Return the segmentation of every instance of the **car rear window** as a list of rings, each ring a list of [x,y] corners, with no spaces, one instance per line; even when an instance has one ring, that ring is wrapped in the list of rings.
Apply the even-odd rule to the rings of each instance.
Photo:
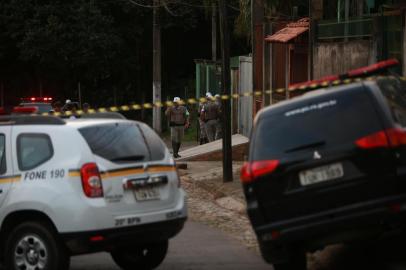
[[[291,107],[285,111],[274,114],[266,115],[258,121],[253,137],[254,145],[252,155],[252,160],[262,160],[278,158],[282,156],[308,150],[309,148],[321,146],[325,147],[336,146],[345,143],[351,143],[360,138],[376,131],[380,130],[381,126],[378,120],[370,98],[366,91],[354,89],[353,92],[346,91],[340,92],[335,91],[333,95],[325,95],[298,103],[293,108]]]
[[[79,129],[80,132],[87,142],[93,153],[103,158],[116,163],[129,163],[146,161],[150,160],[150,151],[137,124],[121,123],[114,123],[112,124],[106,124],[87,127]]]
[[[383,94],[386,99],[394,121],[400,125],[406,128],[406,83],[400,80],[390,79],[382,79],[377,82]]]
[[[142,130],[142,131],[150,149],[151,156],[151,160],[160,160],[164,159],[165,155],[165,152],[166,148],[163,142],[160,137],[156,134],[154,130],[153,130],[148,126],[144,124],[143,124],[139,126]]]

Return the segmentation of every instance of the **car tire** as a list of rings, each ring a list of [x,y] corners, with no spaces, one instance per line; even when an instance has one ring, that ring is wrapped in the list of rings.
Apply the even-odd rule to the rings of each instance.
[[[142,246],[130,247],[122,247],[118,248],[111,252],[111,255],[114,261],[118,266],[124,270],[149,270],[153,269],[157,267],[162,263],[166,256],[168,248],[168,240],[156,243],[152,243],[146,244]]]
[[[274,269],[275,270],[306,270],[307,268],[307,264],[306,253],[300,250],[296,250],[291,252],[289,255],[289,260],[285,262],[276,264],[273,265]]]
[[[65,247],[60,242],[55,232],[51,227],[41,223],[35,222],[24,222],[11,231],[6,241],[6,246],[8,247],[5,251],[4,269],[13,270],[28,269],[51,270],[68,270],[70,265],[70,257]]]

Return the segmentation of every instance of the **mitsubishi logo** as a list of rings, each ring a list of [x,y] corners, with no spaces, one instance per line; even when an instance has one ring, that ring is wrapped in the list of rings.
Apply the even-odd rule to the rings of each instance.
[[[317,160],[322,158],[322,157],[317,150],[316,152],[315,150],[313,157],[313,158]]]

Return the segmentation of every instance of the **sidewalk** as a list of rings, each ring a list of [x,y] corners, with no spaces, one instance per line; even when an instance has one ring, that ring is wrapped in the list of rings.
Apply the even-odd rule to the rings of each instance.
[[[188,149],[193,148],[199,145],[200,144],[196,141],[183,141],[181,145],[180,151],[183,151]],[[172,144],[170,140],[170,138],[164,138],[163,140],[166,145],[172,154]]]

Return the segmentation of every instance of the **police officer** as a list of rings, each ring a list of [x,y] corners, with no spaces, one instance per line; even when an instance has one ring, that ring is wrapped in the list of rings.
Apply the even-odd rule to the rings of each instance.
[[[220,116],[217,122],[216,130],[215,139],[216,140],[222,139],[222,122],[220,118],[221,118]],[[217,104],[218,108],[219,116],[223,115],[222,114],[222,103],[221,98],[219,94],[216,94],[215,97],[215,103]]]
[[[208,100],[206,104],[203,107],[200,114],[201,114],[201,119],[205,122],[205,126],[208,139],[211,142],[215,140],[217,124],[218,124],[218,120],[220,116],[220,113],[218,105],[213,101],[213,97],[211,93],[209,92],[205,94]]]
[[[205,123],[202,119],[201,115],[200,115],[204,105],[204,103],[200,102],[199,104],[198,113],[198,117],[200,132],[200,145],[207,143],[208,141],[206,130]]]
[[[88,113],[89,113],[90,106],[89,103],[83,103],[82,108],[83,113],[87,114]]]
[[[59,113],[63,112],[62,111],[62,103],[59,101],[55,101],[57,102],[53,103],[53,108],[52,112]]]
[[[180,156],[178,153],[180,148],[181,142],[183,138],[184,134],[184,129],[189,127],[189,113],[186,107],[179,104],[180,100],[181,101],[179,97],[175,97],[173,101],[175,103],[173,107],[168,107],[165,113],[169,121],[171,132],[171,137],[173,152],[173,156],[178,159]]]

